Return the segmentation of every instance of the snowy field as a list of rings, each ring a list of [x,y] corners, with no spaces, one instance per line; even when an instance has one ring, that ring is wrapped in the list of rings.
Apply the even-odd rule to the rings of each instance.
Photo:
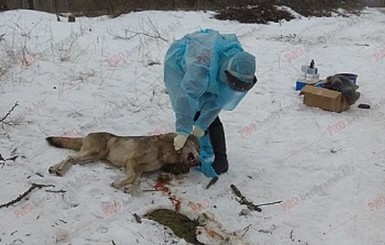
[[[198,238],[206,244],[263,245],[297,244],[302,245],[385,245],[385,207],[385,96],[385,14],[376,9],[366,9],[361,16],[321,18],[300,18],[287,22],[260,25],[214,20],[211,12],[146,12],[132,13],[112,19],[106,17],[80,18],[74,23],[58,22],[55,15],[40,12],[23,10],[0,13],[0,118],[6,117],[0,124],[0,153],[5,160],[0,160],[0,205],[11,201],[30,188],[32,183],[55,186],[35,190],[13,206],[0,208],[0,244],[71,244],[75,245],[188,244],[154,221],[143,218],[139,224],[133,214],[141,215],[158,208],[174,208],[176,198],[180,203],[180,212],[193,219],[206,214],[205,227]],[[227,136],[230,170],[206,191],[208,179],[198,171],[191,171],[188,175],[174,179],[168,184],[173,198],[160,191],[152,191],[157,183],[158,173],[142,175],[141,194],[136,197],[114,189],[109,184],[125,175],[122,171],[100,163],[74,167],[63,177],[50,176],[46,170],[71,152],[47,146],[44,138],[50,135],[78,136],[97,131],[106,131],[121,135],[149,135],[173,131],[174,116],[163,82],[163,58],[172,41],[201,28],[211,28],[226,33],[236,33],[246,50],[257,56],[257,84],[235,111],[221,113]],[[341,72],[358,73],[357,83],[362,96],[347,112],[335,113],[303,105],[302,98],[294,88],[294,82],[300,75],[301,66],[314,59],[322,78]],[[238,203],[229,185],[234,184],[254,204],[283,201],[279,204],[262,207],[262,212],[250,211]],[[371,104],[370,111],[357,108],[359,103]]]

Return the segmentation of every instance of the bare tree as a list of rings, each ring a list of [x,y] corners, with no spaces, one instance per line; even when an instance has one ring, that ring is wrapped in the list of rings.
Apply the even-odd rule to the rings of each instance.
[[[0,11],[3,11],[8,9],[7,1],[5,0],[0,0]]]
[[[28,9],[33,9],[31,10],[35,9],[34,2],[34,0],[28,0]]]

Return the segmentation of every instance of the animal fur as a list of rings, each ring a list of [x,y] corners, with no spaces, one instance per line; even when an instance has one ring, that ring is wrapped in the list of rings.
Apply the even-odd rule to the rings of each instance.
[[[141,173],[156,170],[173,165],[186,165],[191,166],[195,165],[199,158],[199,143],[197,138],[192,135],[189,136],[184,147],[180,151],[176,152],[173,145],[175,133],[171,133],[152,136],[119,136],[109,133],[101,132],[91,133],[84,137],[50,137],[46,138],[49,144],[56,147],[71,149],[79,152],[75,156],[70,156],[61,162],[49,168],[49,173],[62,177],[73,164],[84,164],[99,160],[106,161],[117,167],[125,167],[127,172],[127,177],[113,182],[112,186],[118,189],[125,187],[124,191],[130,191],[128,185],[139,186],[139,180]]]

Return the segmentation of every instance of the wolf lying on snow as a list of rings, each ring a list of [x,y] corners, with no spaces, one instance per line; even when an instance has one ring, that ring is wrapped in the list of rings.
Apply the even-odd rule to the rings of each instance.
[[[79,151],[76,155],[67,157],[65,160],[49,168],[49,173],[61,176],[74,164],[85,164],[93,161],[100,160],[106,161],[117,167],[125,167],[127,172],[128,177],[113,182],[112,186],[118,189],[125,187],[124,190],[129,191],[128,185],[139,186],[141,173],[161,169],[162,167],[169,168],[174,165],[196,166],[199,156],[199,140],[191,134],[188,138],[184,147],[178,152],[174,150],[173,141],[176,135],[175,133],[169,133],[160,135],[148,136],[118,136],[110,133],[102,132],[95,133],[91,133],[84,137],[50,137],[46,138],[49,144],[56,147],[66,148]]]

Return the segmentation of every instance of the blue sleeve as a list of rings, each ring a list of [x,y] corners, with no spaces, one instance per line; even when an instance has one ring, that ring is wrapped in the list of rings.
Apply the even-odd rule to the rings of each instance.
[[[208,127],[215,119],[217,117],[221,110],[221,106],[217,104],[217,99],[215,95],[211,95],[211,98],[207,100],[200,110],[200,115],[198,119],[195,123],[198,126],[203,130],[205,131]]]
[[[194,117],[198,109],[199,103],[199,98],[206,90],[209,78],[207,72],[203,69],[194,65],[195,66],[189,66],[186,73],[184,77],[176,99],[176,105],[174,109],[176,116],[176,132],[181,133],[186,135],[192,133],[192,126],[194,121]]]
[[[198,110],[199,104],[199,99],[207,90],[209,82],[209,67],[212,56],[212,50],[208,49],[208,47],[197,42],[192,41],[186,46],[185,59],[185,64],[186,70],[175,101],[176,127],[176,132],[181,133],[186,135],[191,133],[195,115]]]

